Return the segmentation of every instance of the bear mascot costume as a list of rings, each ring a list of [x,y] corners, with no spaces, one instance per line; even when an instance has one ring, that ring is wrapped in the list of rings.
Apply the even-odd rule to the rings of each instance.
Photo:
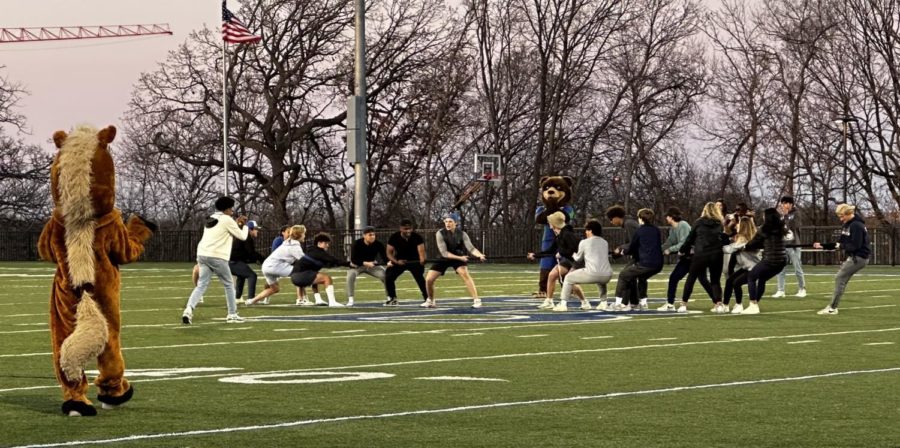
[[[41,258],[56,264],[49,307],[52,353],[56,376],[63,392],[62,413],[71,416],[90,416],[98,414],[87,396],[88,383],[84,370],[86,362],[96,360],[100,375],[93,381],[98,389],[98,398],[104,409],[115,408],[132,398],[133,389],[124,376],[125,367],[120,344],[120,278],[119,265],[135,261],[143,251],[143,245],[155,230],[155,225],[133,215],[126,225],[119,210],[115,208],[115,176],[113,162],[108,147],[117,133],[114,126],[99,130],[86,126],[79,126],[69,135],[62,131],[55,132],[52,139],[59,150],[51,166],[50,179],[54,211],[39,237],[38,250]]]
[[[545,176],[540,179],[540,192],[542,205],[538,206],[536,210],[536,223],[543,226],[541,245],[541,251],[549,249],[554,243],[555,235],[548,224],[547,216],[559,211],[566,215],[566,223],[570,224],[574,219],[575,211],[571,203],[573,197],[572,193],[573,179],[568,176]],[[541,258],[540,265],[539,291],[532,295],[536,298],[546,298],[548,276],[556,264],[555,258],[551,257]]]

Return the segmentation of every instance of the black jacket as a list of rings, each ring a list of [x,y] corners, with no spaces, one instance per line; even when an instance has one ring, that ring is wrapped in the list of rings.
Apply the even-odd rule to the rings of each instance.
[[[785,250],[785,245],[784,236],[781,229],[773,229],[766,233],[761,229],[755,236],[743,249],[747,251],[763,249],[763,254],[762,261],[772,265],[785,265],[787,261]]]
[[[556,235],[553,244],[546,250],[539,252],[538,255],[543,257],[554,256],[558,253],[563,257],[572,261],[574,253],[577,252],[581,239],[574,231],[571,225],[566,225],[561,229],[560,233]]]
[[[304,271],[318,271],[323,268],[337,266],[350,266],[350,262],[339,259],[330,254],[318,246],[312,246],[305,249],[305,255],[294,263],[292,273]]]
[[[364,240],[361,238],[355,241],[351,248],[351,254],[350,258],[352,263],[357,266],[362,266],[364,262],[374,262],[377,264],[383,264],[387,261],[386,248],[380,241],[376,240],[371,244],[367,245]]]
[[[680,249],[680,254],[690,254],[693,247],[694,256],[711,256],[722,253],[722,247],[727,241],[727,237],[723,232],[723,228],[720,221],[710,218],[700,218],[694,224],[689,235]]]
[[[248,235],[245,241],[234,238],[232,245],[232,251],[230,257],[230,261],[241,261],[249,264],[254,262],[261,263],[266,259],[260,253],[256,251],[255,246],[254,238]]]

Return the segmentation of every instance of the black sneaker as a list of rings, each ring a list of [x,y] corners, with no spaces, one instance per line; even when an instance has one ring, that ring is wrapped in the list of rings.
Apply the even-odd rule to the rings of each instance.
[[[399,305],[397,300],[395,299],[389,299],[384,302],[383,306],[397,306]]]

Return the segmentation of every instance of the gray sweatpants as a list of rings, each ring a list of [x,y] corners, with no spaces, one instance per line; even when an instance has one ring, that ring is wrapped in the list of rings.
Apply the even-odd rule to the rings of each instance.
[[[840,300],[851,277],[866,266],[869,260],[867,258],[855,257],[850,256],[845,260],[835,277],[835,286],[831,306],[834,309],[838,308]]]
[[[577,269],[570,272],[565,276],[561,293],[561,300],[569,300],[574,284],[597,284],[602,296],[605,292],[605,287],[610,280],[612,276],[611,272],[606,273],[590,272],[585,269]]]
[[[200,267],[199,277],[197,285],[191,293],[187,306],[193,309],[197,306],[200,300],[209,286],[212,276],[215,275],[220,279],[224,287],[228,314],[233,314],[237,313],[237,307],[234,287],[232,275],[229,266],[228,260],[205,256],[197,256],[197,262]]]
[[[367,274],[380,280],[384,285],[385,279],[385,273],[386,271],[384,266],[377,265],[371,268],[361,267],[348,269],[347,274],[347,293],[348,297],[355,297],[355,284],[358,276],[362,274]]]

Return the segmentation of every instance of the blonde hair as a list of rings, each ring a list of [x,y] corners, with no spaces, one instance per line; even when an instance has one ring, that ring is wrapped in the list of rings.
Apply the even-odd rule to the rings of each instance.
[[[295,225],[290,228],[290,239],[298,241],[302,241],[305,239],[306,229],[305,225]]]
[[[735,239],[735,242],[740,243],[746,243],[753,239],[757,231],[757,228],[752,217],[744,216],[739,219],[737,226],[737,231]]]
[[[855,214],[856,207],[852,205],[844,203],[843,204],[839,204],[836,208],[836,212],[837,214],[842,216],[850,214]]]
[[[724,219],[722,215],[721,211],[715,202],[707,202],[703,209],[701,216],[703,218],[709,218],[714,219],[721,222]]]

